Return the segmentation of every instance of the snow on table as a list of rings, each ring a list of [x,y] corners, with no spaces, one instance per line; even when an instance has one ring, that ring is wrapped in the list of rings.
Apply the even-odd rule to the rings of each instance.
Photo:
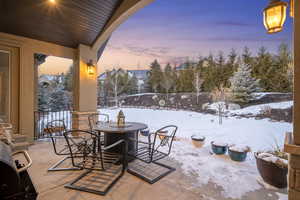
[[[223,196],[227,198],[232,198],[241,199],[243,195],[249,192],[257,190],[262,187],[257,181],[258,173],[256,168],[255,159],[252,153],[249,153],[246,161],[242,163],[231,161],[228,155],[222,156],[213,155],[210,153],[211,147],[211,141],[221,141],[228,144],[232,144],[249,146],[254,152],[258,151],[269,150],[277,143],[281,146],[283,146],[285,132],[292,131],[292,124],[281,122],[271,122],[266,119],[256,120],[252,118],[246,119],[247,118],[238,119],[234,117],[224,118],[222,126],[218,122],[218,116],[187,111],[154,110],[148,109],[122,108],[127,121],[146,123],[152,132],[164,126],[173,124],[178,126],[178,131],[175,137],[184,138],[180,141],[175,141],[170,157],[182,164],[183,171],[188,175],[197,174],[197,183],[196,187],[212,182],[221,187]],[[202,149],[193,147],[189,141],[192,135],[198,135],[206,137],[205,143]],[[109,114],[111,120],[115,120],[120,109],[101,109],[100,112]]]

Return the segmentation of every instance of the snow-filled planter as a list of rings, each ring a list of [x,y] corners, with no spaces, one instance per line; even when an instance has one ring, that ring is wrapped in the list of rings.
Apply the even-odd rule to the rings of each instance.
[[[159,139],[161,140],[165,139],[166,134],[167,136],[168,131],[166,130],[162,130],[158,132]]]
[[[192,143],[194,146],[194,147],[199,148],[201,148],[203,146],[205,142],[203,141],[205,141],[205,137],[203,136],[192,135],[191,137]]]
[[[141,130],[140,133],[142,136],[149,136],[150,132],[150,130],[148,129],[143,129],[145,130]]]
[[[228,148],[228,153],[230,157],[233,161],[242,162],[246,160],[247,154],[249,151],[250,153],[250,147],[246,146],[241,146],[233,145]]]
[[[220,142],[216,142],[212,141],[211,144],[212,149],[213,153],[220,155],[225,154],[227,151],[228,145],[225,143]]]
[[[287,181],[288,165],[288,161],[284,159],[278,157],[270,153],[255,153],[255,156],[258,170],[261,176],[265,182],[273,186],[280,188],[286,188],[287,186]]]

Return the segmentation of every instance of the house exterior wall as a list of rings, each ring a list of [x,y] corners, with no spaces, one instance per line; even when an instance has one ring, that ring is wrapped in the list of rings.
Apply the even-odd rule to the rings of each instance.
[[[22,134],[27,135],[29,140],[33,142],[34,130],[34,120],[35,98],[35,85],[36,77],[34,65],[34,54],[37,53],[42,53],[42,54],[74,59],[77,53],[77,49],[68,48],[61,46],[49,43],[9,34],[4,33],[0,32],[0,45],[6,45],[6,46],[18,48],[20,53],[19,63],[20,63],[19,70],[20,68],[19,101],[19,133]]]

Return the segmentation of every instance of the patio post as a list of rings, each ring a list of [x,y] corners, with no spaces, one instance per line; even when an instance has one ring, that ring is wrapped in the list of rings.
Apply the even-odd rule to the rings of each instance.
[[[289,200],[294,200],[299,199],[300,195],[300,2],[295,0],[295,7],[294,30],[294,101],[293,124],[293,142],[291,142],[293,147],[290,152],[289,163],[289,190],[288,188],[289,196]]]
[[[85,45],[80,44],[78,48],[77,58],[74,62],[74,75],[73,80],[74,88],[73,92],[74,100],[74,110],[72,113],[72,129],[88,129],[88,123],[87,119],[88,115],[97,112],[97,73],[96,64],[95,65],[94,73],[90,74],[88,71],[88,64],[91,60],[95,64],[97,61],[97,52],[90,47]]]

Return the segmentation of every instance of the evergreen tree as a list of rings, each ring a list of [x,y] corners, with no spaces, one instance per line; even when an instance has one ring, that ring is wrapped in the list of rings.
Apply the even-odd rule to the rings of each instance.
[[[262,91],[267,91],[269,92],[273,90],[273,85],[274,73],[276,73],[276,71],[274,71],[274,61],[272,56],[267,50],[265,47],[261,47],[258,52],[258,54],[256,58],[253,66],[252,75],[254,78],[258,79],[260,84],[260,89],[261,87]]]
[[[259,88],[259,84],[257,80],[251,76],[251,69],[250,65],[246,63],[242,63],[239,67],[237,71],[231,79],[231,89],[233,93],[233,99],[238,102],[241,102],[246,103],[250,101],[248,100],[251,100],[253,92],[257,92]]]
[[[180,70],[178,78],[179,88],[178,88],[180,92],[193,92],[194,90],[193,84],[194,80],[194,72],[192,62],[191,64],[188,60],[184,65],[185,65],[185,69],[181,70]]]
[[[163,78],[161,82],[161,85],[164,90],[167,94],[167,99],[169,94],[169,93],[175,81],[173,75],[172,68],[170,64],[169,62],[164,69]]]
[[[203,84],[203,89],[208,92],[213,90],[217,86],[215,78],[217,73],[215,59],[214,61],[214,57],[211,53],[205,60],[206,65],[202,67],[201,74],[204,81]]]
[[[48,88],[44,85],[40,83],[38,85],[38,110],[41,111],[47,111],[49,108],[49,104],[48,106],[49,101],[49,97]]]
[[[249,65],[249,67],[252,67],[253,58],[252,58],[250,50],[248,47],[244,47],[244,49],[242,55],[242,62],[246,64],[247,65]]]
[[[64,77],[63,83],[64,87],[64,90],[71,92],[72,92],[73,88],[73,65],[71,65],[66,74]]]
[[[152,91],[156,93],[159,92],[161,92],[161,83],[163,74],[162,73],[161,67],[157,60],[154,60],[154,62],[152,62],[150,66],[150,70],[149,74],[150,74],[149,78],[149,82],[148,82],[151,87]]]
[[[51,111],[57,111],[68,110],[70,106],[71,98],[69,94],[65,92],[62,88],[55,88],[53,92],[50,95],[49,101],[49,105],[51,109]]]

